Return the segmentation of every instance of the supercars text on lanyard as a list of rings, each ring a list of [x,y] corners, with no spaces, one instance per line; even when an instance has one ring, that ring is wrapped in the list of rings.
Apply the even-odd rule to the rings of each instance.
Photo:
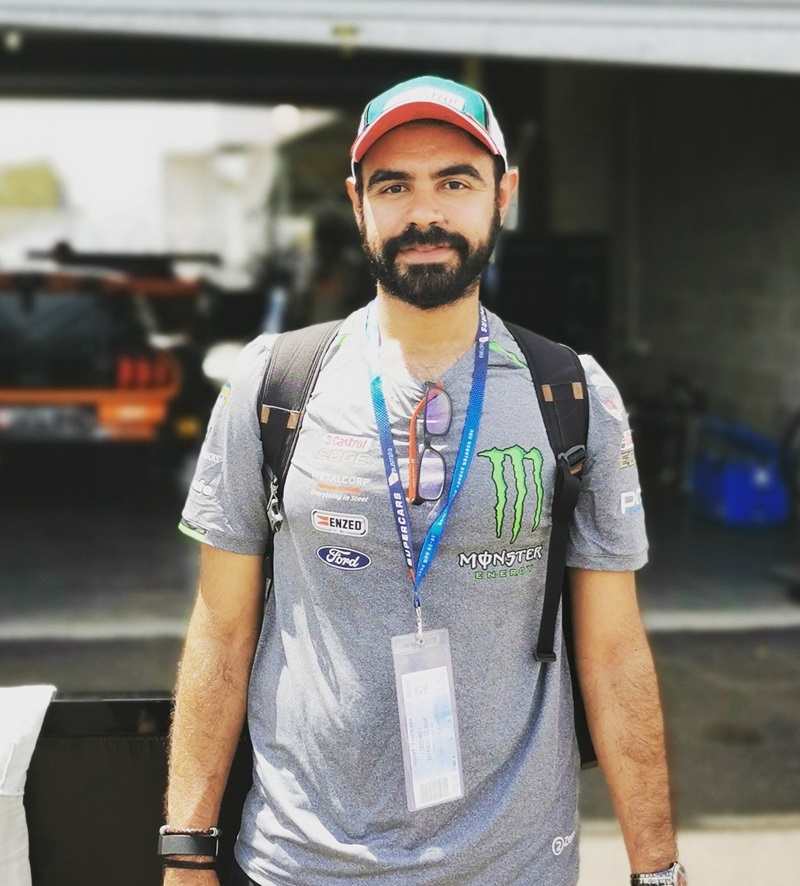
[[[413,586],[414,604],[418,637],[422,634],[421,600],[419,590],[426,573],[432,562],[444,531],[451,507],[466,477],[474,452],[482,411],[488,365],[489,328],[485,309],[480,307],[479,326],[475,349],[475,357],[472,384],[461,442],[445,504],[426,535],[421,547],[418,563],[414,559],[408,509],[381,381],[379,348],[380,336],[372,303],[367,314],[367,344],[371,394],[390,495],[393,515]]]

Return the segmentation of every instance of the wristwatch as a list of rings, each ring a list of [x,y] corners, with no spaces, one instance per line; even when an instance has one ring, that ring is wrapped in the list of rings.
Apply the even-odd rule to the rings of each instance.
[[[631,886],[688,886],[688,881],[685,869],[679,862],[675,861],[668,869],[658,872],[632,874],[630,878]]]
[[[157,855],[162,856],[188,856],[192,855],[217,857],[218,852],[220,830],[215,827],[204,829],[188,829],[184,830],[172,829],[165,824],[159,830],[159,837]]]

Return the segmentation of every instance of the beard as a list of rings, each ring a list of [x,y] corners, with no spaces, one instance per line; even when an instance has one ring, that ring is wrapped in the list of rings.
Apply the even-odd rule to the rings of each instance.
[[[371,243],[367,236],[362,213],[359,225],[363,245],[372,273],[387,294],[420,309],[428,310],[444,306],[460,300],[478,282],[492,255],[501,227],[500,209],[496,206],[486,239],[473,245],[461,234],[446,231],[435,224],[424,230],[411,226],[402,233],[379,244]],[[456,265],[441,263],[422,263],[401,267],[396,261],[401,250],[412,246],[449,246],[456,252]]]

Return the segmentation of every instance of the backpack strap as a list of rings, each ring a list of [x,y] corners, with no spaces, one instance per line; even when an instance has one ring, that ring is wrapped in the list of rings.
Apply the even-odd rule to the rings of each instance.
[[[263,455],[263,472],[268,495],[268,515],[273,532],[279,531],[282,520],[280,500],[302,420],[304,408],[319,374],[322,358],[341,326],[341,319],[280,334],[275,339],[263,378],[258,403],[258,415]]]
[[[580,490],[581,475],[586,457],[589,416],[588,392],[583,367],[577,354],[568,347],[551,341],[515,324],[505,324],[519,345],[530,370],[551,448],[556,458],[556,473],[553,496],[551,534],[548,554],[542,615],[534,657],[538,662],[555,662],[555,632],[559,606],[563,602],[562,624],[572,683],[575,712],[575,725],[582,765],[591,766],[597,761],[592,743],[574,664],[571,612],[566,585],[565,566],[570,524]]]
[[[588,432],[588,402],[583,368],[578,357],[572,350],[516,325],[506,324],[522,350],[531,374],[551,447],[556,459],[556,473],[552,509],[552,523],[546,577],[544,606],[535,655],[536,661],[555,662],[554,644],[555,627],[562,590],[570,523],[580,489],[580,476],[586,456],[586,444]]]

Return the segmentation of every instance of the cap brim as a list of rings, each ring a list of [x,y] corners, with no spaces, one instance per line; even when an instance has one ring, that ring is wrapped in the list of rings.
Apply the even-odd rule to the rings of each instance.
[[[494,155],[503,156],[497,145],[485,130],[474,119],[455,110],[434,102],[410,102],[392,108],[382,114],[357,137],[351,148],[351,157],[354,163],[360,162],[366,153],[378,139],[393,129],[405,123],[430,119],[439,120],[450,123],[472,135]]]

